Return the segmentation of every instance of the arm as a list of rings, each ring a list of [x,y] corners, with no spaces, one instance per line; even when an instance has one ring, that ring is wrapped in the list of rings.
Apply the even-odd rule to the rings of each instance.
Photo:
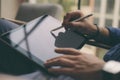
[[[77,80],[119,80],[120,76],[119,74],[120,70],[120,63],[115,61],[111,61],[107,62],[107,63],[93,55],[91,55],[88,53],[84,53],[79,51],[75,49],[69,48],[59,48],[55,50],[58,53],[66,54],[65,55],[51,59],[46,62],[45,65],[48,69],[48,71],[56,75],[65,75],[70,76],[76,79]],[[61,68],[53,68],[53,66],[58,66]]]
[[[120,39],[120,28],[117,28],[110,27],[106,28],[100,28],[100,32],[99,36],[95,38],[96,41],[101,42],[105,44],[107,44],[113,46],[119,43]]]
[[[58,57],[48,60],[45,64],[46,68],[48,68],[48,71],[52,73],[52,74],[59,75],[63,75],[70,76],[76,80],[102,80],[101,69],[104,67],[102,66],[106,63],[104,61],[99,59],[93,55],[91,55],[87,53],[79,52],[81,51],[71,48],[59,48],[54,51],[60,54],[65,54],[65,55]],[[53,66],[60,66],[60,68],[53,68]]]
[[[72,19],[74,19],[84,16],[84,15],[81,11],[77,11],[75,12],[67,13],[65,17],[64,16],[63,25],[64,27],[65,25],[65,29],[70,28],[79,33],[86,34],[84,35],[92,36],[96,34],[99,28],[99,33],[96,37],[95,35],[94,38],[92,38],[99,42],[111,45],[113,45],[117,44],[113,42],[115,41],[112,39],[114,37],[111,38],[111,30],[108,29],[110,28],[101,27],[97,28],[96,25],[95,25],[88,20],[89,19],[85,20],[87,19],[77,22],[71,22]],[[114,35],[116,35],[116,33],[112,33]],[[112,44],[111,43],[112,41]]]

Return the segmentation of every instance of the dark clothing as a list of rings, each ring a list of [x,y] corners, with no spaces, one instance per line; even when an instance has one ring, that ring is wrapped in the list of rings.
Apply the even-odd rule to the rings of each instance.
[[[22,70],[20,71],[24,73],[26,72],[27,69],[27,72],[31,72],[35,70],[36,69],[30,70],[33,69],[29,67],[33,64],[31,63],[29,63],[25,61],[21,58],[20,57],[15,55],[11,55],[10,52],[6,53],[7,54],[3,53],[0,52],[0,70],[1,72],[1,69],[5,69],[2,71],[5,71],[6,68],[9,72],[9,68],[10,69],[11,69],[10,71],[15,71],[13,70],[18,71]],[[108,27],[108,29],[110,33],[110,41],[109,41],[113,46],[114,44],[114,47],[110,49],[104,57],[105,62],[106,61],[113,60],[120,61],[120,29],[118,29],[110,27],[109,29]],[[4,33],[5,32],[15,28],[19,26],[15,24],[5,20],[0,20],[0,34]],[[118,79],[114,79],[114,80],[118,80],[119,78],[119,76],[118,74],[118,77],[114,76],[116,78],[118,78]],[[3,58],[1,55],[5,55]],[[22,68],[20,70],[20,68],[22,64]],[[21,61],[23,62],[18,62]],[[16,64],[13,63],[15,62]],[[21,72],[20,74],[22,74]],[[20,66],[17,66],[18,65]],[[25,71],[22,71],[23,70]]]
[[[119,61],[120,61],[120,42],[119,44],[112,48],[105,54],[104,59],[106,61],[112,60]]]
[[[110,33],[110,42],[111,44],[109,45],[113,44],[111,45],[116,45],[108,51],[104,57],[105,62],[106,61],[113,60],[120,61],[120,29],[116,28],[109,27],[108,29]]]
[[[115,28],[109,27],[108,29],[110,33],[110,38],[112,43],[111,44],[115,45],[120,43],[120,28]]]
[[[106,62],[110,60],[120,61],[120,29],[116,29],[116,28],[109,27],[108,29],[110,33],[110,42],[109,40],[110,45],[114,45],[114,47],[113,47],[108,51],[104,57],[104,59]],[[120,80],[120,73],[114,75],[112,74],[106,73],[108,74],[104,74],[104,78],[106,78],[103,80]]]

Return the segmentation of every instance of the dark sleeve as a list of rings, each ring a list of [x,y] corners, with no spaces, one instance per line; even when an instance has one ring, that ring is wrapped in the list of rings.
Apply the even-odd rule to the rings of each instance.
[[[103,80],[120,80],[120,73],[114,74],[109,73],[105,72],[103,72]]]
[[[115,45],[119,43],[120,43],[120,28],[107,27],[109,28],[106,28],[109,30],[110,36],[110,40],[109,41],[111,45]]]
[[[8,31],[16,28],[20,26],[16,24],[5,19],[2,19],[1,17],[0,22],[0,35]]]

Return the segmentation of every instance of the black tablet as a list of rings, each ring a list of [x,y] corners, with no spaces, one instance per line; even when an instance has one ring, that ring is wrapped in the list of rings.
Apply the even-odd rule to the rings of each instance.
[[[67,31],[63,28],[61,28],[56,30],[54,29],[60,26],[61,26],[61,22],[58,20],[48,15],[44,15],[42,16],[37,18],[31,21],[26,24],[23,25],[18,28],[8,32],[1,35],[0,41],[7,45],[13,49],[19,52],[24,56],[25,56],[33,61],[37,64],[43,67],[44,67],[43,63],[47,60],[61,55],[54,52],[54,49],[57,47],[66,47],[79,49],[80,48],[84,45],[87,40],[85,37],[70,30]]]

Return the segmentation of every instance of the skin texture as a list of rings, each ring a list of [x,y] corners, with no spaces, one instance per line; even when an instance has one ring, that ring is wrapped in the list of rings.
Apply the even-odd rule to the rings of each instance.
[[[54,50],[56,51],[55,52],[62,54],[65,54],[62,56],[58,57],[48,60],[45,64],[45,65],[48,69],[48,71],[56,75],[65,75],[70,76],[76,79],[81,79],[86,80],[90,79],[88,80],[93,80],[99,77],[101,77],[101,70],[103,67],[105,63],[103,60],[101,60],[95,56],[93,55],[91,55],[87,53],[83,53],[78,50],[71,48],[58,48]],[[60,68],[51,68],[54,66],[60,66]],[[96,78],[95,76],[96,74]]]

